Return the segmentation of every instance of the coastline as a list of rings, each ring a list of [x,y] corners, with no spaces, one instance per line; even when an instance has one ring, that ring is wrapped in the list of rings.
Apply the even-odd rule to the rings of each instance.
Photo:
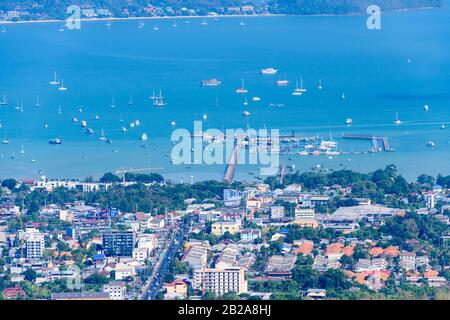
[[[85,22],[111,21],[156,20],[186,19],[198,19],[229,18],[244,18],[267,17],[280,17],[287,16],[310,17],[328,17],[351,16],[367,16],[363,13],[332,14],[277,14],[268,13],[266,14],[259,14],[247,15],[243,14],[235,15],[209,15],[181,16],[155,16],[147,17],[149,16],[137,17],[121,17],[99,18],[81,18],[80,21]],[[30,24],[39,23],[61,23],[67,20],[49,19],[44,20],[34,20],[12,21],[0,21],[0,25]],[[398,13],[423,10],[443,9],[443,7],[421,7],[417,8],[401,9],[386,11],[383,13]]]

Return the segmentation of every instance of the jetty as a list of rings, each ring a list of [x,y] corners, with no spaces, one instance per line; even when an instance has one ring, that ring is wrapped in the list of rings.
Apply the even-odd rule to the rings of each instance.
[[[384,136],[368,135],[343,134],[342,137],[344,139],[364,140],[368,140],[372,142],[372,150],[373,152],[377,152],[381,150],[380,146],[379,148],[379,144],[381,141],[382,150],[386,152],[391,152],[395,151],[390,146],[388,138]]]

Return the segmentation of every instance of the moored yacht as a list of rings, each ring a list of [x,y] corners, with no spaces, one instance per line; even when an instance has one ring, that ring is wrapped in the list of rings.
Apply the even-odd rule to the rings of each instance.
[[[50,85],[59,85],[60,83],[59,79],[58,81],[56,70],[54,73],[54,79],[49,82]]]
[[[241,81],[241,88],[239,88],[236,90],[236,94],[237,93],[241,94],[248,93],[248,91],[245,87],[244,78],[242,78]]]
[[[202,80],[201,83],[203,86],[217,86],[221,84],[223,82],[217,79],[208,79],[206,80]]]
[[[264,75],[273,75],[277,73],[278,71],[277,69],[270,67],[271,68],[266,68],[261,70],[260,73]]]
[[[67,87],[64,86],[64,83],[62,79],[61,80],[61,85],[58,89],[60,90],[58,91],[67,91]]]

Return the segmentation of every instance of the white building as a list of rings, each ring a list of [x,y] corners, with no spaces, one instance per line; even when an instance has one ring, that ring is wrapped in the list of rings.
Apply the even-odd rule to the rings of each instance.
[[[119,281],[113,281],[108,284],[103,285],[103,292],[105,292],[109,294],[111,300],[125,300],[126,290],[126,286],[125,282]]]
[[[245,269],[238,267],[229,267],[231,268],[219,269],[207,269],[203,268],[199,269],[194,269],[193,274],[193,280],[192,285],[194,289],[199,290],[213,292],[220,295],[230,292],[234,292],[238,294],[247,292],[247,282],[245,279]]]

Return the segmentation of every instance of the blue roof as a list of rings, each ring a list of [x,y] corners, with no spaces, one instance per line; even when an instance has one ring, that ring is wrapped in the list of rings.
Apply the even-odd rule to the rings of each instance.
[[[103,254],[96,254],[95,256],[94,254],[93,260],[96,261],[101,260],[105,260],[106,258],[107,257]]]

